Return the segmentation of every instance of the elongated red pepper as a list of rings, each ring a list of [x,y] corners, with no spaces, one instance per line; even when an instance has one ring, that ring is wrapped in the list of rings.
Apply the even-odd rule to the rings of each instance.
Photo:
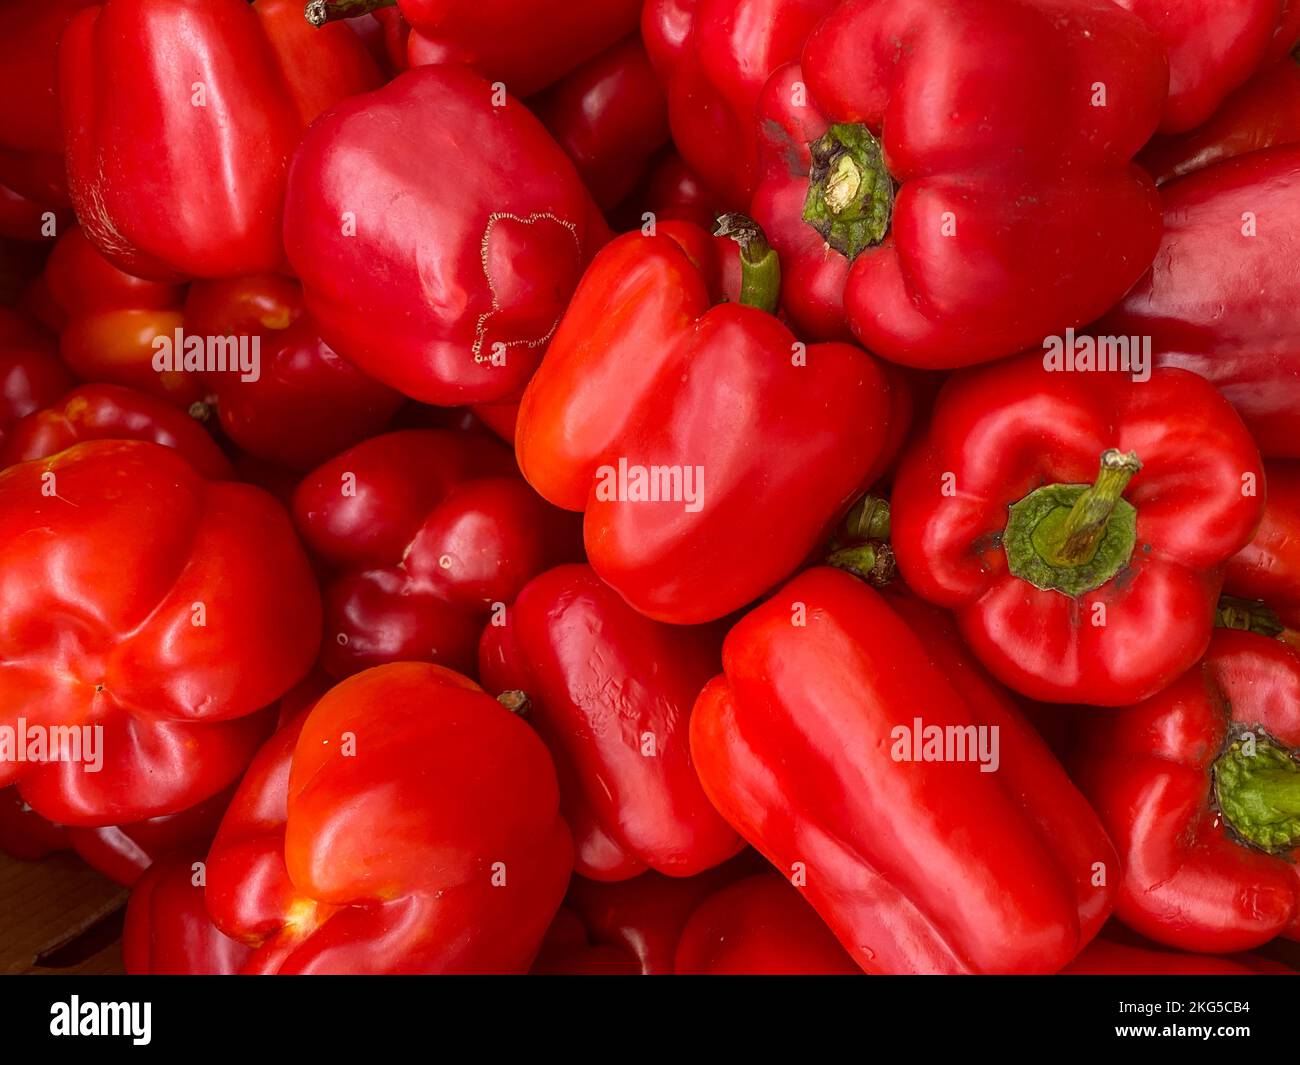
[[[1169,93],[1161,123],[1163,133],[1175,133],[1193,129],[1212,117],[1228,95],[1259,70],[1274,63],[1300,39],[1300,9],[1288,0],[1235,0],[1229,3],[1205,3],[1191,0],[1113,0],[1151,25],[1166,45],[1170,63]]]
[[[72,387],[72,377],[57,357],[54,338],[24,315],[6,308],[0,308],[0,446],[6,446],[14,426],[20,419],[53,402]]]
[[[719,277],[717,247],[706,234],[687,223],[660,223],[657,235],[626,234],[602,252],[587,272],[521,404],[515,444],[520,468],[533,487],[556,505],[585,513],[585,541],[591,566],[638,611],[660,621],[687,624],[714,620],[748,603],[788,575],[814,548],[888,460],[892,433],[901,429],[902,392],[871,357],[847,344],[805,346],[776,318],[752,305],[714,304]],[[749,231],[746,301],[774,300],[775,260],[756,233]]]
[[[571,159],[600,208],[607,210],[626,198],[640,178],[653,154],[669,140],[666,102],[643,45],[636,36],[623,41],[583,64],[555,85],[530,101],[530,106]]]
[[[1096,808],[1120,853],[1124,869],[1115,912],[1126,925],[1148,938],[1183,950],[1219,953],[1254,949],[1280,935],[1300,940],[1300,758],[1300,653],[1288,644],[1255,633],[1217,629],[1205,659],[1159,695],[1114,713],[1090,715],[1082,721],[1073,774]]]
[[[257,345],[256,378],[246,379],[244,374],[215,370],[201,375],[225,434],[245,452],[296,470],[306,470],[383,430],[403,400],[400,394],[368,377],[322,342],[313,319],[303,313],[301,287],[291,279],[276,275],[257,275],[192,284],[184,306],[185,332],[203,337],[236,337],[242,344]]]
[[[111,0],[79,14],[63,35],[60,86],[71,195],[85,233],[106,257],[128,272],[145,278],[218,277],[276,269],[283,261],[280,228],[288,162],[306,126],[334,103],[381,83],[381,73],[357,36],[341,25],[319,33],[304,22],[298,0]]]
[[[1238,609],[1238,615],[1225,617],[1225,605],[1221,602],[1220,622],[1277,635],[1300,644],[1300,463],[1273,460],[1265,463],[1268,491],[1264,515],[1253,540],[1228,561],[1224,581],[1224,594],[1244,602],[1226,604],[1227,610]],[[1275,620],[1285,631],[1277,633],[1274,627],[1258,628],[1260,608],[1266,612],[1265,625]]]
[[[1266,456],[1300,457],[1300,432],[1296,432],[1296,412],[1300,407],[1300,330],[1295,309],[1300,297],[1300,273],[1293,268],[1300,253],[1300,146],[1256,152],[1193,174],[1162,189],[1167,228],[1153,268],[1097,327],[1098,333],[1151,338],[1157,364],[1190,369],[1214,383],[1239,411]]]
[[[295,492],[293,508],[299,531],[311,550],[334,572],[325,590],[325,637],[321,661],[331,676],[342,677],[377,664],[396,661],[431,661],[471,673],[476,667],[478,642],[485,622],[497,607],[511,602],[529,579],[551,566],[581,557],[576,520],[543,502],[518,476],[509,451],[486,434],[436,430],[387,433],[355,446],[306,476]]]
[[[1155,137],[1138,156],[1138,161],[1161,184],[1231,158],[1268,148],[1300,143],[1300,57],[1292,57],[1265,69],[1229,96],[1208,121],[1184,134]]]
[[[204,901],[204,864],[194,852],[181,852],[157,862],[138,882],[128,904],[122,936],[123,965],[130,975],[233,975],[245,964],[251,952],[247,946],[220,933],[208,915]]]
[[[368,374],[420,401],[449,405],[492,401],[517,394],[535,368],[588,259],[609,236],[604,222],[568,159],[527,109],[460,67],[428,67],[406,73],[375,94],[351,98],[310,129],[293,164],[286,207],[285,243],[325,342]]]
[[[1110,911],[1118,863],[1100,824],[1034,730],[973,662],[941,614],[912,599],[887,602],[867,585],[838,570],[817,567],[798,576],[734,627],[723,646],[724,673],[703,690],[692,716],[691,747],[704,790],[727,819],[784,874],[793,879],[859,966],[870,973],[1054,973],[1094,936]]]
[[[868,350],[894,361],[923,368],[952,368],[1011,354],[1065,328],[1082,326],[1109,309],[1150,265],[1160,239],[1160,204],[1152,181],[1130,161],[1156,128],[1168,74],[1160,42],[1144,23],[1107,0],[1026,0],[1012,4],[975,0],[846,0],[821,22],[806,42],[801,63],[774,72],[758,101],[763,177],[752,210],[787,269],[786,308],[796,326],[816,339],[838,338],[846,322]]]
[[[815,912],[788,882],[770,872],[742,880],[713,894],[692,913],[679,941],[675,961],[676,974],[737,975],[862,975],[862,971]]]
[[[530,728],[467,679],[436,665],[401,663],[371,669],[337,685],[303,716],[270,739],[246,774],[207,860],[208,909],[220,930],[256,949],[244,971],[263,973],[410,973],[526,971],[560,902],[572,868],[570,833],[559,815],[556,776],[546,749]]]
[[[190,808],[233,783],[273,723],[266,707],[306,673],[316,654],[321,629],[316,583],[286,515],[271,498],[251,486],[205,481],[177,451],[152,442],[94,440],[0,472],[0,703],[9,756],[0,761],[0,786],[17,782],[23,799],[45,817],[62,824],[92,826],[129,824]]]
[[[560,779],[563,814],[575,833],[576,872],[600,880],[624,880],[649,868],[675,876],[692,876],[731,857],[744,844],[711,807],[698,783],[690,757],[688,734],[690,710],[702,686],[718,671],[721,631],[665,626],[637,614],[586,565],[553,569],[530,580],[501,620],[487,625],[480,647],[480,674],[489,692],[517,691],[527,697],[527,719],[551,749]]]
[[[808,35],[839,0],[647,0],[642,13],[642,34],[654,65],[667,90],[673,139],[685,159],[710,187],[722,206],[730,210],[748,210],[758,178],[758,133],[754,110],[767,77],[781,65],[797,59]]]
[[[891,502],[892,540],[900,572],[916,594],[955,611],[963,636],[994,675],[1017,691],[1041,701],[1119,706],[1153,695],[1193,665],[1208,645],[1226,561],[1249,542],[1262,515],[1265,488],[1261,460],[1247,431],[1222,397],[1202,380],[1181,370],[1155,370],[1145,382],[1121,373],[1056,366],[1049,355],[1031,354],[954,377],[939,396],[927,433],[912,446],[896,475]]]

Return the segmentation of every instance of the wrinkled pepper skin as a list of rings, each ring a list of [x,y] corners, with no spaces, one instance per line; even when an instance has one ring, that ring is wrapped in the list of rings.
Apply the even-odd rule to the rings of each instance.
[[[92,440],[143,440],[178,450],[200,476],[215,480],[234,479],[230,462],[204,428],[190,416],[163,400],[116,385],[94,384],[80,386],[67,392],[59,400],[31,414],[14,425],[0,450],[0,468],[51,456],[74,445]]]
[[[748,210],[758,178],[756,104],[767,77],[780,66],[797,59],[808,36],[821,19],[835,7],[838,0],[647,0],[642,12],[642,36],[668,96],[671,127],[676,147],[727,209]]]
[[[537,492],[560,507],[585,512],[584,535],[590,565],[636,610],[659,621],[689,625],[720,619],[770,589],[798,566],[881,470],[898,417],[899,391],[876,361],[857,348],[835,343],[804,348],[777,317],[733,301],[714,306],[720,274],[716,244],[706,233],[686,223],[659,223],[657,235],[625,234],[603,250],[587,272],[521,404],[515,442],[519,466]],[[629,480],[619,473],[621,461],[628,468],[679,467],[684,500],[687,471],[696,471],[694,501],[634,500]]]
[[[1284,966],[1271,964],[1265,959],[1234,959],[1210,955],[1147,949],[1097,938],[1079,956],[1061,971],[1066,975],[1269,975],[1296,974]]]
[[[1300,38],[1300,9],[1290,0],[1175,0],[1114,0],[1118,5],[1134,13],[1154,29],[1166,46],[1170,69],[1169,91],[1160,127],[1162,133],[1177,133],[1193,129],[1210,119],[1229,95],[1259,70],[1277,62]]]
[[[601,210],[609,210],[629,194],[645,170],[652,155],[669,140],[666,101],[643,45],[637,37],[630,37],[582,65],[528,104],[573,162]]]
[[[1154,266],[1117,308],[1096,327],[1101,334],[1150,336],[1157,364],[1192,370],[1214,383],[1241,414],[1266,457],[1300,457],[1300,438],[1294,413],[1300,408],[1300,323],[1294,310],[1300,298],[1300,274],[1293,267],[1300,254],[1300,147],[1283,147],[1253,153],[1193,174],[1162,189],[1165,213],[1165,234]]]
[[[493,86],[460,67],[429,67],[407,72],[376,93],[352,97],[310,128],[294,161],[290,176],[285,225],[285,245],[325,342],[364,372],[415,399],[441,405],[488,402],[517,394],[537,365],[588,259],[609,237],[604,222],[568,158],[526,108],[503,95],[495,107]],[[348,233],[347,218],[355,218],[355,233]]]
[[[293,510],[297,527],[309,548],[334,574],[325,587],[325,630],[321,664],[336,679],[388,661],[432,661],[470,674],[476,669],[478,640],[495,604],[510,604],[529,579],[551,566],[581,557],[577,521],[539,499],[517,475],[509,450],[485,434],[443,430],[410,430],[381,435],[356,446],[306,475],[294,493]]]
[[[241,278],[194,282],[190,287],[184,310],[185,330],[201,336],[246,337],[260,345],[259,377],[248,382],[237,373],[219,371],[202,374],[223,433],[244,452],[304,472],[384,429],[404,399],[400,394],[368,377],[324,344],[311,317],[304,314],[301,287],[292,279],[274,275],[254,275]]]
[[[1139,163],[1150,172],[1159,185],[1226,160],[1268,148],[1300,143],[1300,58],[1294,56],[1265,69],[1229,96],[1210,120],[1183,134],[1154,138],[1138,156]]]
[[[675,970],[677,974],[722,975],[862,975],[862,971],[815,912],[790,883],[770,872],[737,882],[711,896],[694,911],[684,929],[676,951]]]
[[[1124,924],[1148,938],[1182,950],[1211,953],[1251,950],[1279,936],[1300,940],[1300,802],[1296,782],[1300,780],[1300,654],[1290,645],[1255,633],[1218,629],[1202,662],[1159,695],[1113,713],[1088,715],[1081,723],[1074,758],[1074,776],[1104,822],[1124,864],[1115,913]],[[1237,749],[1247,733],[1256,738],[1254,756]]]
[[[564,817],[575,833],[575,871],[596,880],[623,880],[651,869],[673,876],[690,877],[724,861],[743,847],[740,838],[716,813],[701,789],[689,756],[689,714],[700,689],[718,671],[721,632],[663,625],[637,614],[587,566],[573,565],[553,569],[530,580],[499,624],[488,623],[480,645],[480,676],[489,692],[522,691],[528,698],[527,719],[550,748],[559,773]]]
[[[243,971],[261,973],[469,973],[526,971],[565,892],[572,865],[572,843],[558,812],[558,789],[551,757],[531,729],[469,680],[439,666],[400,662],[373,669],[342,682],[267,743],[245,776],[208,857],[206,898],[209,911],[220,930],[256,949]]]
[[[358,37],[342,25],[315,32],[303,19],[298,0],[112,0],[79,14],[65,32],[60,51],[60,87],[71,197],[86,234],[103,254],[121,268],[140,277],[169,280],[185,276],[221,277],[276,269],[283,262],[280,228],[288,162],[307,124],[339,101],[380,84],[383,76]]]
[[[1019,693],[1042,702],[1119,706],[1153,695],[1192,666],[1208,646],[1226,561],[1249,542],[1262,516],[1265,488],[1261,461],[1249,434],[1222,397],[1197,376],[1176,369],[1155,370],[1145,383],[1118,372],[1047,370],[1042,355],[1033,354],[952,377],[940,394],[927,432],[911,446],[896,475],[891,500],[892,540],[900,573],[917,595],[954,611],[965,640],[993,675]]]
[[[247,946],[222,934],[213,923],[205,908],[201,858],[188,851],[159,860],[138,882],[128,903],[122,935],[122,954],[124,967],[129,975],[234,975],[245,964],[251,952]]]
[[[0,97],[6,101],[0,112],[0,183],[21,195],[54,205],[68,205],[63,136],[58,97],[58,51],[61,35],[78,11],[91,5],[94,0],[43,0],[38,5],[22,0],[0,1]]]
[[[1227,562],[1224,585],[1225,595],[1259,603],[1272,612],[1287,631],[1284,637],[1300,643],[1300,462],[1271,460],[1265,463],[1268,493],[1263,518],[1253,540]]]
[[[702,691],[691,720],[691,749],[704,789],[724,817],[784,875],[806,874],[804,894],[860,967],[869,973],[1041,973],[1059,970],[1091,939],[1109,914],[1118,864],[1099,822],[1033,729],[971,659],[941,614],[913,600],[886,600],[860,581],[838,570],[816,568],[802,573],[731,629],[723,648],[724,672]],[[986,773],[972,761],[895,761],[896,730],[919,719],[928,727],[996,726],[1000,753],[997,771]]]
[[[0,785],[16,783],[24,800],[42,815],[61,824],[92,826],[131,823],[189,808],[232,784],[272,725],[265,708],[308,671],[317,651],[320,628],[319,599],[313,575],[286,515],[271,498],[251,486],[204,480],[177,451],[153,443],[97,440],[77,445],[47,459],[19,464],[0,473],[0,698],[7,727],[102,725],[102,764],[96,773],[76,761],[13,761],[0,766]]]
[[[14,426],[21,419],[56,400],[73,386],[73,381],[65,366],[58,360],[54,338],[25,315],[7,308],[0,308],[0,448],[7,445]]]
[[[1150,178],[1130,161],[1155,130],[1164,96],[1168,72],[1158,38],[1139,20],[1106,0],[949,0],[846,0],[818,25],[804,47],[800,66],[775,71],[759,101],[763,178],[751,210],[781,256],[788,275],[787,308],[796,327],[818,340],[842,336],[839,311],[867,350],[896,362],[927,369],[953,368],[1009,355],[1069,327],[1083,326],[1112,306],[1151,264],[1161,230],[1159,199]]]

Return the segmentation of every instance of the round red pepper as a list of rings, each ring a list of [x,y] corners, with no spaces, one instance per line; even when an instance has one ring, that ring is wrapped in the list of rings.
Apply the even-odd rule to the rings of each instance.
[[[1277,624],[1265,630],[1265,634],[1280,635],[1300,645],[1300,463],[1273,460],[1265,463],[1268,490],[1263,519],[1252,541],[1228,561],[1224,581],[1224,594],[1246,602],[1238,604],[1240,625],[1252,629],[1261,606]],[[1221,601],[1220,624],[1225,620]]]
[[[561,900],[573,865],[569,832],[558,813],[558,788],[549,754],[531,729],[469,680],[439,666],[400,662],[366,671],[332,688],[309,712],[277,733],[257,755],[222,824],[207,863],[207,906],[219,929],[256,949],[244,971],[264,973],[453,973],[526,971]]]
[[[72,378],[57,357],[54,338],[23,314],[0,307],[0,446],[7,444],[14,426],[20,419],[53,402],[72,387]]]
[[[283,261],[280,226],[288,161],[308,123],[339,101],[381,83],[382,75],[359,38],[343,25],[316,32],[304,20],[296,0],[111,0],[79,14],[65,32],[60,51],[60,87],[70,191],[86,236],[116,265],[137,276],[169,280],[183,276],[220,277],[276,269]]]
[[[808,38],[800,64],[775,71],[761,95],[757,123],[763,146],[763,181],[753,201],[753,215],[768,233],[787,270],[786,307],[797,328],[820,340],[843,336],[843,319],[872,353],[920,368],[953,368],[1015,353],[1062,329],[1083,326],[1110,308],[1150,265],[1160,240],[1160,205],[1154,184],[1131,160],[1155,130],[1168,74],[1160,42],[1144,23],[1107,0],[1028,0],[1010,5],[977,0],[846,0]]]
[[[666,626],[639,615],[585,565],[555,568],[532,579],[500,620],[485,627],[480,648],[480,674],[489,692],[517,691],[527,696],[527,719],[553,752],[560,780],[563,812],[575,835],[576,872],[600,880],[623,880],[651,868],[673,876],[692,876],[733,856],[744,844],[714,810],[700,788],[690,757],[688,734],[690,709],[702,686],[718,671],[721,631]]]
[[[377,664],[396,661],[432,661],[471,673],[475,668],[479,636],[495,604],[509,604],[531,577],[549,567],[580,556],[576,521],[540,500],[517,475],[509,450],[485,434],[440,430],[413,430],[385,434],[355,446],[306,476],[295,492],[293,508],[298,528],[312,552],[334,571],[325,591],[325,633],[321,662],[332,676],[342,677]]]
[[[153,443],[100,440],[77,445],[48,459],[15,465],[0,473],[0,721],[17,740],[22,727],[101,726],[99,771],[89,771],[94,751],[84,750],[82,760],[40,761],[41,749],[25,746],[26,755],[0,764],[0,785],[17,783],[23,798],[44,817],[68,825],[124,824],[188,809],[232,783],[266,733],[271,718],[259,712],[305,674],[316,654],[320,629],[319,600],[313,576],[285,513],[264,493],[248,486],[204,480],[178,452]]]
[[[724,673],[702,691],[691,720],[691,749],[703,788],[727,820],[800,888],[859,966],[870,973],[1044,973],[1059,970],[1095,935],[1110,911],[1118,863],[1099,822],[1034,730],[971,659],[941,613],[910,599],[887,601],[854,576],[817,567],[802,573],[731,629],[723,648]],[[927,728],[971,744],[963,751],[941,749],[931,758]]]
[[[1023,695],[1042,701],[1120,706],[1154,694],[1192,666],[1208,646],[1226,561],[1248,543],[1262,515],[1265,487],[1261,463],[1251,437],[1225,401],[1204,381],[1182,370],[1155,370],[1145,382],[1114,372],[1050,370],[1043,355],[1030,354],[953,377],[939,396],[928,430],[903,459],[892,490],[892,541],[901,575],[916,594],[954,611],[966,641],[995,676]]]
[[[1073,774],[1107,827],[1124,863],[1115,912],[1126,925],[1152,940],[1184,950],[1216,953],[1250,950],[1280,936],[1300,940],[1300,758],[1300,652],[1284,643],[1255,633],[1218,629],[1202,662],[1157,696],[1115,712],[1089,715],[1082,721]]]
[[[295,158],[290,177],[285,224],[286,247],[325,342],[365,372],[417,400],[444,405],[494,401],[516,394],[536,367],[587,261],[609,232],[568,159],[529,111],[469,71],[456,67],[430,67],[408,72],[374,94],[352,97],[311,128]]]

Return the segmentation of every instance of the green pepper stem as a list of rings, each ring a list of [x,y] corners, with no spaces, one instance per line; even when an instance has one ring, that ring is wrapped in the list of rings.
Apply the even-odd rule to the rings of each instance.
[[[371,13],[382,8],[396,6],[398,0],[311,0],[305,7],[305,18],[314,27],[319,28],[329,23],[343,20]]]
[[[866,248],[879,244],[888,232],[891,221],[895,194],[894,182],[885,165],[882,146],[866,126],[858,124],[834,124],[821,138],[809,145],[811,160],[808,191],[801,218],[817,231],[831,248],[853,261]]]
[[[1251,601],[1229,596],[1223,596],[1218,605],[1215,622],[1218,627],[1250,632],[1272,638],[1280,637],[1286,630],[1276,613],[1260,602]]]
[[[1105,533],[1108,522],[1131,479],[1142,467],[1135,452],[1125,454],[1113,448],[1102,453],[1099,473],[1093,485],[1081,494],[1068,514],[1044,546],[1048,561],[1059,566],[1076,565],[1091,558]]]
[[[875,587],[882,588],[890,584],[896,574],[896,561],[891,545],[883,542],[869,542],[835,550],[826,557],[826,564],[851,573]]]
[[[887,500],[867,494],[851,508],[841,526],[840,539],[852,541],[869,540],[888,540],[890,533],[890,506]]]
[[[781,287],[781,274],[779,257],[769,244],[762,229],[755,221],[740,213],[730,213],[719,216],[713,235],[729,237],[740,246],[742,273],[740,304],[775,314],[778,307]]]
[[[1255,740],[1254,754],[1247,756],[1241,740],[1234,741],[1214,765],[1215,793],[1225,820],[1244,841],[1260,849],[1271,852],[1291,850],[1300,842],[1300,768],[1291,752],[1275,744],[1265,735]]]
[[[520,690],[508,690],[497,696],[497,701],[506,709],[520,718],[527,718],[531,709],[531,699],[526,693]]]

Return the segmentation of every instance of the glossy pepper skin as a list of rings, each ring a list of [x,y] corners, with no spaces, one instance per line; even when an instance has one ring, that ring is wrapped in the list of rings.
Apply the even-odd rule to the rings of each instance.
[[[1240,420],[1208,383],[1182,370],[1155,370],[1145,383],[1120,372],[1048,370],[1045,355],[1032,354],[952,377],[939,396],[927,432],[911,446],[895,478],[891,500],[892,540],[900,573],[917,595],[954,611],[962,634],[986,667],[1011,688],[1038,701],[1120,706],[1154,694],[1192,666],[1208,645],[1225,562],[1249,542],[1262,515],[1265,479],[1257,450]]]
[[[190,808],[233,782],[271,726],[264,708],[304,675],[316,655],[319,638],[319,601],[315,581],[285,513],[266,494],[249,486],[204,480],[177,451],[152,442],[95,440],[0,472],[0,691],[6,726],[102,725],[101,768],[95,773],[76,761],[17,761],[4,764],[0,785],[16,783],[24,800],[50,821],[89,826],[130,823]]]
[[[803,893],[861,968],[870,973],[1039,973],[1059,970],[1093,937],[1110,911],[1118,865],[1100,824],[1031,726],[970,658],[943,615],[913,600],[886,600],[853,576],[823,567],[804,571],[732,629],[723,647],[724,672],[701,692],[691,722],[691,748],[704,789],[724,817],[784,875],[806,877]],[[898,728],[916,729],[916,722],[942,728],[997,727],[998,769],[985,773],[974,760],[900,760]]]
[[[356,446],[308,474],[295,490],[292,513],[307,547],[333,572],[325,590],[325,632],[321,662],[331,675],[339,678],[387,661],[431,661],[469,673],[475,669],[479,636],[495,604],[509,604],[531,577],[551,566],[581,556],[576,520],[540,500],[516,474],[509,450],[485,434],[440,430],[410,430],[381,435]]]
[[[1300,462],[1271,460],[1265,463],[1268,492],[1264,515],[1253,540],[1228,561],[1224,581],[1224,595],[1259,604],[1268,611],[1284,629],[1283,637],[1300,644]]]
[[[651,869],[686,878],[725,861],[743,846],[741,839],[717,814],[699,786],[689,751],[689,716],[698,692],[718,670],[721,631],[667,626],[637,614],[586,565],[570,565],[551,570],[530,580],[501,620],[485,627],[479,653],[481,680],[490,692],[521,691],[528,699],[527,719],[552,751],[560,780],[563,814],[575,834],[575,871],[596,880],[622,880]]]
[[[753,306],[715,302],[720,275],[717,246],[706,233],[686,223],[664,222],[655,235],[625,234],[603,250],[586,274],[520,407],[515,450],[524,476],[541,495],[562,508],[585,512],[584,537],[591,566],[636,610],[659,621],[688,625],[715,620],[748,603],[788,575],[819,542],[885,463],[890,431],[897,428],[899,394],[877,362],[857,348],[839,344],[803,346],[777,318]],[[630,478],[635,468],[679,467],[676,499],[640,499]],[[696,479],[688,498],[687,473]]]
[[[257,380],[245,380],[241,374],[221,371],[201,375],[224,434],[245,453],[303,472],[383,430],[404,399],[400,394],[368,377],[324,343],[313,320],[304,313],[301,287],[292,279],[277,275],[252,275],[238,278],[196,282],[190,286],[184,309],[185,330],[201,336],[248,338],[248,345],[257,344],[260,354]]]
[[[629,194],[641,176],[654,152],[669,141],[667,106],[643,44],[634,35],[583,64],[545,92],[532,99],[528,104],[573,162],[601,210],[609,210]]]
[[[1157,364],[1190,369],[1214,383],[1241,414],[1266,457],[1300,457],[1300,434],[1296,430],[1295,411],[1300,408],[1300,329],[1294,309],[1300,297],[1300,276],[1293,267],[1300,250],[1300,147],[1281,147],[1253,153],[1200,171],[1162,189],[1166,223],[1160,251],[1151,270],[1096,328],[1104,334],[1150,336]]]
[[[732,975],[863,975],[861,970],[816,913],[791,884],[771,872],[744,879],[713,894],[693,912],[682,933],[676,953],[675,972],[679,974]]]
[[[839,337],[846,322],[867,349],[892,361],[927,369],[952,368],[1010,355],[1066,328],[1084,325],[1111,307],[1150,265],[1161,235],[1159,200],[1150,178],[1130,161],[1156,128],[1168,74],[1160,43],[1143,22],[1106,0],[950,0],[847,0],[818,25],[803,48],[801,65],[775,71],[759,99],[757,127],[763,142],[763,179],[751,211],[781,256],[789,277],[786,306],[796,326],[818,340]]]
[[[283,261],[280,227],[288,161],[308,123],[339,101],[380,84],[383,77],[359,38],[343,25],[316,32],[304,22],[297,0],[112,0],[78,15],[64,34],[60,52],[60,87],[70,191],[86,236],[116,265],[137,276],[166,280],[183,276],[218,277],[276,269]]]
[[[376,93],[351,97],[310,129],[293,163],[286,206],[285,245],[325,342],[364,372],[415,399],[441,405],[488,402],[517,394],[536,366],[586,262],[609,236],[604,222],[569,160],[529,111],[474,74],[460,67],[429,67],[407,72]]]
[[[1193,129],[1181,134],[1155,137],[1138,156],[1139,163],[1152,174],[1159,185],[1231,158],[1268,148],[1300,143],[1300,57],[1294,56],[1266,68],[1229,96],[1210,119]]]
[[[122,937],[123,964],[129,975],[234,975],[244,965],[252,951],[245,945],[222,934],[209,918],[204,901],[203,863],[195,853],[181,852],[160,860],[139,880],[128,903]]]
[[[667,91],[674,143],[727,209],[748,210],[758,178],[756,104],[767,77],[780,66],[798,58],[808,34],[836,6],[837,0],[647,0],[642,12],[642,37]]]
[[[219,929],[256,949],[244,971],[262,973],[440,973],[526,971],[563,896],[572,866],[571,836],[559,815],[555,771],[543,744],[527,726],[468,679],[433,664],[397,663],[367,671],[343,682],[267,743],[243,780],[210,853],[207,866],[207,906]]]
[[[1193,129],[1211,118],[1229,94],[1259,70],[1275,63],[1300,40],[1300,10],[1289,0],[1238,0],[1206,3],[1191,0],[1113,0],[1117,4],[1139,16],[1157,32],[1167,48],[1170,68],[1169,92],[1160,126],[1162,133],[1176,133]]]
[[[14,426],[20,419],[56,400],[72,387],[73,381],[65,366],[58,360],[54,337],[22,313],[0,306],[0,446],[7,446]]]
[[[1300,656],[1291,645],[1255,633],[1217,629],[1205,659],[1159,695],[1113,713],[1089,715],[1082,723],[1074,758],[1074,776],[1107,827],[1124,864],[1115,913],[1130,928],[1151,939],[1183,950],[1216,953],[1250,950],[1280,936],[1300,940],[1300,878],[1295,861],[1300,854],[1300,761]]]

